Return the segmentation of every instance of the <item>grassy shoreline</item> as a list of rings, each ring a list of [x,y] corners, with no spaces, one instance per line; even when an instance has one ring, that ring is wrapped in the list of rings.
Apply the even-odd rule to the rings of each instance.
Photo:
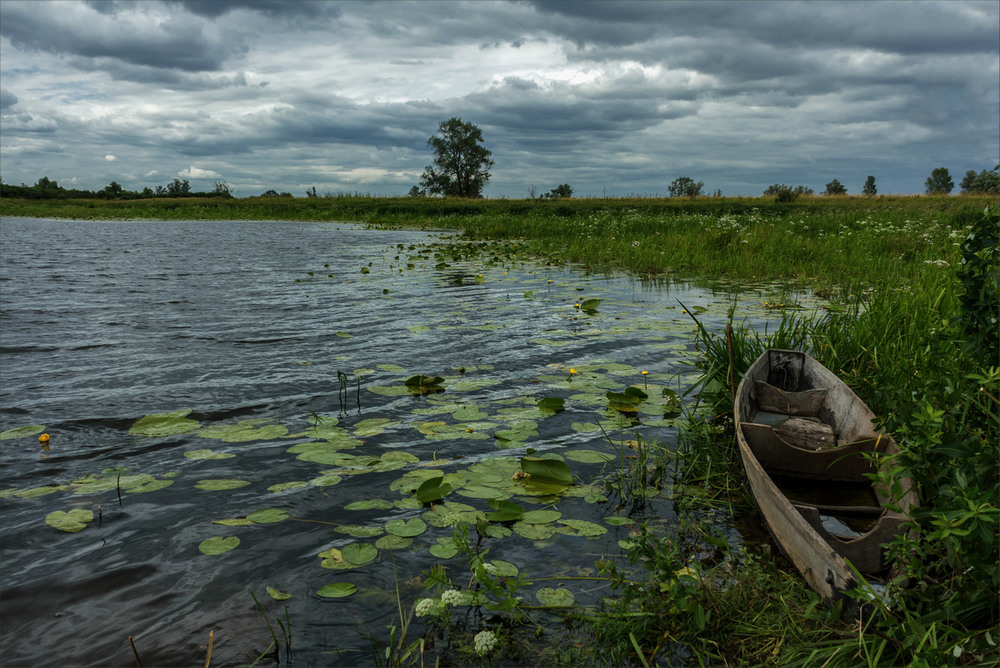
[[[579,200],[459,200],[404,198],[252,198],[245,200],[36,201],[0,199],[0,215],[86,219],[352,221],[383,227],[429,227],[460,230],[466,239],[511,242],[545,262],[578,264],[592,270],[622,270],[636,275],[723,278],[746,282],[785,281],[834,295],[833,309],[821,314],[788,312],[780,329],[764,337],[741,325],[739,312],[732,314],[739,344],[735,371],[744,369],[763,346],[804,348],[844,378],[885,422],[904,450],[898,462],[918,483],[924,505],[911,518],[920,533],[891,546],[915,588],[890,587],[896,602],[854,625],[821,608],[802,582],[762,554],[736,554],[701,568],[677,545],[665,545],[640,529],[633,556],[650,574],[642,583],[610,570],[604,575],[616,585],[619,603],[599,612],[583,612],[573,621],[596,641],[596,649],[556,648],[545,660],[562,664],[733,663],[826,665],[997,665],[1000,636],[1000,507],[1000,350],[1000,251],[996,197],[820,197],[781,203],[762,198]],[[702,485],[717,499],[738,495],[743,473],[732,456],[732,425],[725,420],[708,423],[693,410],[680,454],[650,448],[646,455],[686,483]],[[731,407],[727,360],[717,355],[720,332],[702,332],[698,365],[706,377],[698,400],[723,416]],[[511,633],[508,661],[529,662],[538,648]]]

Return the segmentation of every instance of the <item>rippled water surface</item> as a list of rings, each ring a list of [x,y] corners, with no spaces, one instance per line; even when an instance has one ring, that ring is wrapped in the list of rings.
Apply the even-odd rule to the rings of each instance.
[[[622,555],[617,543],[628,531],[604,520],[620,510],[595,484],[609,469],[592,454],[617,455],[597,422],[618,438],[674,439],[658,390],[690,383],[681,355],[692,346],[692,324],[675,300],[703,308],[706,325],[720,327],[731,296],[681,283],[657,285],[527,262],[508,248],[452,254],[438,232],[372,230],[350,224],[254,222],[109,222],[3,219],[0,230],[0,516],[0,655],[6,665],[134,665],[127,637],[132,636],[145,666],[203,663],[209,630],[215,630],[213,665],[252,662],[272,640],[251,592],[271,617],[289,620],[293,665],[371,664],[369,632],[381,637],[396,614],[396,585],[406,607],[422,594],[421,574],[441,562],[457,580],[469,578],[460,556],[441,561],[427,550],[453,530],[428,523],[426,532],[400,541],[384,530],[389,520],[427,517],[402,477],[427,468],[462,476],[448,500],[488,511],[487,497],[506,496],[528,508],[558,507],[564,516],[601,526],[606,533],[591,538],[567,528],[542,538],[513,534],[483,546],[535,578],[592,573],[597,558]],[[500,457],[512,465],[530,449],[566,460],[578,482],[572,493],[550,499],[512,491],[505,467],[482,473]],[[376,560],[358,569],[323,568],[320,552],[381,539]],[[650,398],[630,420],[609,409],[605,394],[631,385],[651,389]],[[79,532],[61,531],[45,522],[54,512],[89,509],[95,517]],[[412,393],[402,383],[415,374],[443,377],[443,392]],[[289,515],[283,521],[221,524],[271,507]],[[333,581],[357,585],[349,599],[325,599],[316,592]],[[232,551],[208,556],[198,546],[215,537],[240,539]],[[541,397],[564,397],[567,410],[554,414],[536,408]],[[589,297],[603,300],[596,313],[586,314],[574,305]],[[344,525],[367,527],[373,536],[345,535]],[[671,502],[664,497],[653,508],[669,521]],[[280,604],[265,593],[267,586],[292,596]],[[600,593],[580,589],[576,600],[591,603]],[[178,413],[153,427],[146,415]],[[232,489],[211,489],[217,480],[239,480]]]

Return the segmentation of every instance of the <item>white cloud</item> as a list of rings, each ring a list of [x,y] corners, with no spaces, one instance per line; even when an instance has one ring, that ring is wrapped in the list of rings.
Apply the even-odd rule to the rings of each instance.
[[[109,162],[113,162],[117,160],[117,157],[111,154],[108,154],[104,156],[104,160],[108,161]]]
[[[178,173],[179,176],[186,179],[214,179],[221,178],[220,174],[211,170],[205,170],[192,165],[186,169],[182,170]]]

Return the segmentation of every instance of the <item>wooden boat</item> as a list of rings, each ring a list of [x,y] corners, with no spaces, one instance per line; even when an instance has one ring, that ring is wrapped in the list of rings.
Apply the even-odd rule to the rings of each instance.
[[[885,569],[883,546],[900,532],[908,510],[919,502],[911,479],[895,479],[888,490],[867,476],[877,472],[885,457],[899,451],[889,435],[879,432],[873,422],[875,416],[847,385],[807,353],[769,348],[755,361],[739,384],[734,399],[737,440],[751,490],[774,540],[815,591],[829,603],[843,598],[843,592],[855,587],[855,578],[848,561],[862,574],[873,574]],[[853,505],[838,497],[814,504],[792,499],[775,482],[785,478],[808,482],[811,486],[841,489],[861,485],[871,489],[871,504]],[[824,526],[824,517],[837,514],[868,515],[874,524],[864,534],[852,536],[836,535]]]

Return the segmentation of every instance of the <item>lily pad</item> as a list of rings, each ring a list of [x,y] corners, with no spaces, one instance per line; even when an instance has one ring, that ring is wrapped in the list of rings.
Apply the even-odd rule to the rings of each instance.
[[[569,468],[564,462],[552,459],[536,457],[524,457],[520,459],[521,470],[530,475],[532,481],[565,485],[570,485],[573,481],[573,476]]]
[[[546,524],[557,521],[562,517],[562,513],[557,510],[546,510],[536,510],[528,511],[523,514],[522,521],[529,524]]]
[[[84,529],[88,523],[92,521],[94,517],[93,511],[79,508],[75,508],[68,511],[55,511],[47,515],[45,519],[46,523],[54,528],[67,532],[78,532]]]
[[[452,537],[442,537],[437,539],[436,543],[430,546],[429,551],[432,555],[440,559],[449,559],[457,555],[459,550],[457,545]]]
[[[230,458],[233,458],[237,455],[226,453],[217,453],[210,449],[201,449],[197,450],[185,451],[183,454],[185,458],[196,460],[214,460]]]
[[[309,483],[304,481],[291,481],[284,483],[279,483],[268,487],[267,490],[273,493],[278,493],[293,489],[301,488],[308,486]]]
[[[382,550],[393,550],[404,549],[413,544],[412,538],[390,534],[382,537],[377,540],[375,544],[375,547]]]
[[[555,533],[555,528],[550,524],[531,524],[521,521],[514,523],[512,528],[514,532],[523,537],[532,540],[544,540],[552,537]]]
[[[191,410],[182,410],[177,412],[148,415],[136,421],[129,430],[131,434],[140,436],[159,437],[191,432],[200,428],[202,424],[197,421],[185,418]]]
[[[342,477],[335,474],[329,474],[320,476],[309,481],[309,484],[316,486],[330,486],[338,483],[342,481]]]
[[[174,480],[167,480],[159,479],[157,480],[152,480],[146,483],[126,489],[125,491],[130,494],[141,493],[147,493],[157,491],[165,488],[173,484]]]
[[[334,527],[334,531],[355,537],[374,537],[382,535],[384,533],[383,529],[376,527],[372,527],[361,525],[342,525],[340,526]]]
[[[250,481],[235,479],[207,479],[200,480],[196,483],[195,487],[200,490],[213,491],[222,491],[235,489],[250,485]]]
[[[24,426],[10,429],[0,432],[0,441],[4,440],[21,438],[35,435],[44,431],[46,427],[43,425],[26,425]]]
[[[353,502],[344,506],[345,509],[354,511],[361,510],[385,510],[393,508],[392,502],[384,499],[371,499]]]
[[[316,591],[318,595],[325,598],[345,598],[354,594],[357,590],[357,586],[351,583],[340,582],[328,584]]]
[[[573,594],[570,590],[559,588],[543,587],[536,592],[536,598],[542,606],[554,608],[571,607],[575,602],[575,598]]]
[[[390,520],[386,525],[386,531],[391,534],[402,537],[411,537],[419,535],[425,532],[427,528],[426,523],[421,519],[416,517],[408,520],[398,519]]]
[[[250,526],[254,524],[254,522],[246,518],[234,518],[232,519],[228,519],[216,520],[212,523],[226,526]]]
[[[227,537],[213,537],[199,543],[199,550],[206,555],[215,555],[224,553],[229,551],[240,545],[240,538],[233,536]]]
[[[373,561],[377,557],[378,551],[374,545],[366,543],[352,543],[341,549],[341,554],[346,561],[357,566],[363,566]]]
[[[248,514],[247,519],[254,523],[262,524],[275,523],[288,519],[289,516],[287,511],[283,509],[273,508],[267,508]]]
[[[594,537],[606,534],[608,529],[598,524],[580,519],[568,519],[564,520],[558,520],[560,524],[565,525],[556,529],[560,533],[571,536]]]
[[[266,590],[269,596],[273,599],[279,601],[283,601],[292,598],[292,594],[285,593],[271,586],[267,586]]]
[[[601,452],[594,450],[569,450],[564,453],[566,459],[581,463],[604,463],[613,460],[614,456],[610,454]]]

